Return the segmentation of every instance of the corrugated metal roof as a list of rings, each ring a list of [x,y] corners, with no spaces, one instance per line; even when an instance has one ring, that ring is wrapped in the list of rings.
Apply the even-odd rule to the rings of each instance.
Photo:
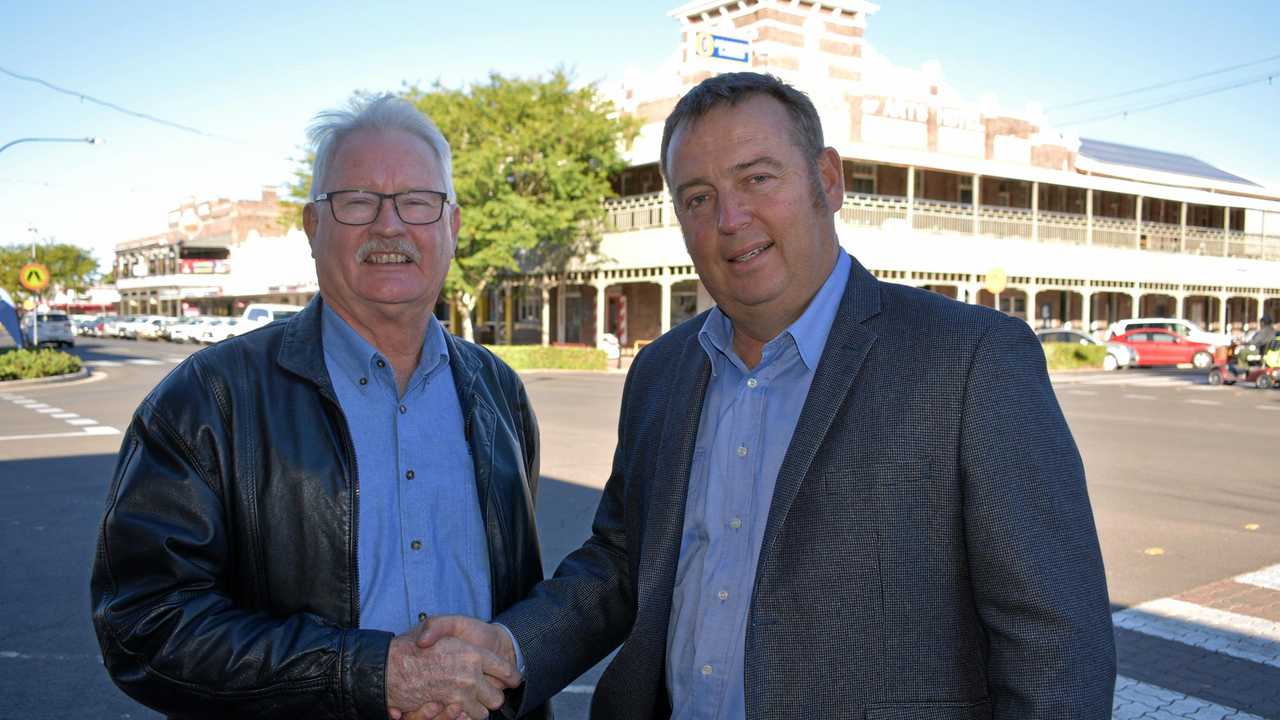
[[[1081,138],[1079,152],[1083,156],[1099,162],[1188,176],[1242,184],[1258,187],[1256,183],[1224,171],[1193,157],[1138,147],[1090,139]]]

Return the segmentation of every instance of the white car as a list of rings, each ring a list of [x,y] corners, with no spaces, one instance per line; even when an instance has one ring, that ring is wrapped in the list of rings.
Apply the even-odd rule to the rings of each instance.
[[[169,327],[168,339],[173,342],[183,343],[188,342],[199,342],[199,334],[218,318],[203,316],[197,316],[183,319]]]
[[[219,318],[210,323],[203,328],[198,337],[199,341],[206,344],[213,344],[231,338],[256,326],[247,326],[238,318]]]
[[[1041,343],[1065,343],[1087,345],[1105,345],[1107,349],[1107,354],[1103,359],[1103,368],[1108,371],[1116,370],[1129,367],[1137,364],[1138,360],[1137,352],[1129,346],[1121,343],[1113,342],[1104,343],[1080,331],[1061,329],[1040,329],[1035,331]]]
[[[1232,343],[1232,338],[1223,333],[1216,333],[1207,331],[1193,321],[1175,318],[1140,318],[1119,320],[1111,324],[1108,329],[1108,340],[1137,328],[1148,328],[1164,330],[1183,337],[1193,342],[1202,343],[1217,347],[1230,347]]]
[[[304,307],[284,304],[262,303],[251,303],[246,308],[240,319],[244,323],[248,323],[251,327],[243,328],[242,332],[293,316],[304,309]]]

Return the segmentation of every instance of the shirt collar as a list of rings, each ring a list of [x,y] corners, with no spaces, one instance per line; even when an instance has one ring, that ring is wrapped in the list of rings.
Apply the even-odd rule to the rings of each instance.
[[[801,316],[775,338],[766,343],[766,355],[781,340],[789,337],[795,344],[802,360],[810,372],[816,369],[849,278],[852,261],[847,253],[840,249],[834,267]],[[742,364],[732,349],[733,328],[731,320],[717,306],[710,311],[699,333],[699,341],[711,362],[713,375],[717,373],[720,362],[727,360],[736,364]]]
[[[370,385],[359,383],[359,379],[372,377],[378,360],[383,358],[382,354],[364,338],[328,305],[324,304],[322,308],[322,344],[325,354],[331,358],[340,372],[351,380],[363,394]],[[447,347],[443,329],[434,316],[429,314],[419,362],[408,387],[413,388],[438,367],[449,363]]]

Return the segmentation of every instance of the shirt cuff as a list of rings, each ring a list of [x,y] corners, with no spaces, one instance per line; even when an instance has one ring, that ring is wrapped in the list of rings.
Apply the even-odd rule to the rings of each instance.
[[[518,643],[514,635],[511,630],[501,623],[495,622],[493,624],[502,629],[508,636],[513,646],[516,662],[516,669],[523,676],[526,670],[523,656]]]

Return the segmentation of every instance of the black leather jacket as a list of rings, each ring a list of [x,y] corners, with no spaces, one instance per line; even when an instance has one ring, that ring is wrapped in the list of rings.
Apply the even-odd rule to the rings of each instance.
[[[359,475],[350,433],[330,382],[321,350],[321,302],[318,297],[300,314],[194,354],[165,378],[139,406],[123,442],[100,533],[91,581],[93,617],[105,664],[116,684],[137,701],[175,717],[386,718],[385,665],[391,633],[359,629],[356,508],[359,501]],[[534,515],[534,500],[539,473],[537,424],[519,376],[486,350],[447,335],[451,369],[459,395],[487,532],[495,614],[513,604],[543,578]]]

